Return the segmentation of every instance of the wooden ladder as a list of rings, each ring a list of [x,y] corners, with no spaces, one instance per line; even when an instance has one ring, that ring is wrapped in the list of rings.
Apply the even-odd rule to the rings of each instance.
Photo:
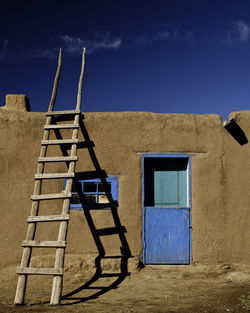
[[[64,262],[67,232],[68,227],[71,195],[73,179],[75,175],[75,170],[77,158],[77,150],[82,88],[85,59],[85,47],[83,50],[81,71],[78,88],[76,109],[69,111],[53,111],[55,101],[57,92],[62,63],[62,53],[60,49],[58,60],[58,65],[53,88],[51,99],[46,117],[46,123],[44,127],[44,132],[43,139],[41,143],[41,149],[37,170],[35,177],[34,193],[31,197],[32,202],[31,213],[28,219],[28,228],[26,238],[22,243],[23,251],[20,267],[18,267],[16,273],[19,275],[14,303],[18,305],[24,304],[25,293],[28,275],[50,275],[54,276],[50,304],[55,305],[60,304],[62,289]],[[45,248],[56,248],[55,263],[54,268],[34,268],[30,267],[30,262],[32,251],[34,247]],[[36,224],[42,222],[60,222],[58,237],[58,241],[39,241],[35,240]],[[52,200],[54,199],[63,199],[61,215],[48,215],[44,216],[38,215],[39,209],[40,201],[45,200]],[[50,179],[67,179],[65,189],[62,193],[50,194],[41,194],[43,181]],[[70,156],[52,157],[47,156],[48,146],[53,145],[65,145],[63,144],[71,145],[71,152]],[[44,173],[45,165],[48,162],[67,162],[68,168],[68,173]],[[61,129],[72,129],[72,139],[50,140],[50,131]],[[55,117],[70,117],[75,122],[71,124],[52,124]]]

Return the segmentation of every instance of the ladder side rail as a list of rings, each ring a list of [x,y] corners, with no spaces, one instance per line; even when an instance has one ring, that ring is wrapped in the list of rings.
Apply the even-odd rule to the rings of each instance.
[[[62,288],[63,280],[62,276],[55,275],[53,280],[53,284],[50,305],[56,305],[60,303]],[[80,110],[81,105],[82,91],[82,87],[84,71],[85,61],[85,53],[87,49],[83,48],[82,61],[81,71],[79,80],[77,98],[76,110]],[[65,249],[59,247],[56,251],[55,264],[55,268],[64,268],[64,263]],[[60,224],[59,232],[58,236],[58,240],[66,240],[68,227],[68,221],[62,221]],[[70,206],[70,199],[64,199],[63,205],[62,214],[69,214]],[[71,178],[67,180],[65,192],[71,192],[72,188],[73,179]],[[75,172],[76,161],[71,161],[69,165],[68,173],[70,174]],[[71,149],[71,157],[77,156],[77,144],[72,144]],[[79,128],[73,130],[72,139],[78,139]],[[76,113],[74,120],[74,124],[79,124],[80,117],[80,113]]]
[[[61,293],[62,293],[63,277],[59,275],[55,275],[53,280],[53,284],[50,305],[56,305],[60,303]],[[57,248],[56,252],[55,263],[54,268],[58,269],[59,268],[63,268],[64,266],[65,249],[61,248]],[[68,224],[69,221],[61,221],[60,225],[58,237],[58,241],[66,241],[67,236]],[[65,199],[63,202],[62,214],[69,214],[70,206],[70,199]],[[69,178],[66,183],[65,192],[67,193],[72,191],[73,178]],[[75,169],[76,161],[71,161],[68,166],[68,175],[75,173]],[[71,147],[71,157],[77,157],[77,144],[73,144]],[[79,129],[73,129],[72,139],[77,139],[78,137]],[[80,118],[79,114],[75,114],[74,124],[79,123],[79,118]],[[64,155],[68,155],[67,151],[62,151]]]
[[[27,274],[22,274],[24,275],[19,275],[18,280],[15,299],[14,302],[16,304],[23,304],[24,300],[27,282]],[[23,250],[21,262],[20,267],[28,267],[29,265],[32,251],[32,247],[24,247]],[[26,240],[33,240],[35,236],[36,228],[36,223],[29,223],[26,238]],[[38,215],[39,207],[39,200],[37,201],[32,201],[32,203],[30,215],[34,216]],[[36,180],[34,187],[34,195],[38,195],[41,194],[42,180]],[[37,174],[42,174],[44,171],[45,163],[38,163],[37,170]],[[40,157],[45,157],[47,153],[47,146],[41,146]],[[49,139],[50,131],[45,129],[43,139]],[[46,125],[51,124],[51,117],[47,117],[46,121]]]
[[[50,103],[48,108],[48,112],[53,111],[54,105],[56,99],[58,87],[61,70],[62,64],[62,51],[60,48],[58,59],[58,64],[57,71],[55,76],[53,88]]]
[[[86,49],[85,47],[83,48],[82,59],[81,71],[80,75],[78,87],[77,99],[76,110],[80,110],[81,112],[81,107],[82,93],[82,89],[83,79],[85,64],[85,57]],[[75,123],[76,125],[76,120]]]
[[[52,305],[56,305],[60,303],[60,301],[62,290],[63,277],[58,275],[56,275],[53,280],[53,284],[50,304]],[[64,267],[64,263],[65,249],[63,248],[57,248],[56,253],[55,261],[55,265],[54,268],[62,268]],[[58,237],[58,241],[66,241],[68,226],[68,221],[63,221],[59,223],[61,224],[60,225]],[[70,199],[65,199],[63,202],[62,215],[67,214],[69,214],[70,206]],[[71,192],[72,188],[73,178],[68,178],[67,181],[66,185],[65,192]],[[76,161],[72,161],[71,163],[70,161],[68,173],[70,174],[75,172]],[[73,144],[71,150],[71,156],[76,156],[77,154],[77,144]],[[78,135],[78,129],[77,129],[72,132],[74,132],[71,138],[79,136]],[[75,120],[79,119],[79,115],[76,115]]]

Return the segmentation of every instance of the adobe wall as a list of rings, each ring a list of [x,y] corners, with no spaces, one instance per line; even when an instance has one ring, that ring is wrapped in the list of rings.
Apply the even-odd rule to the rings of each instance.
[[[242,146],[224,129],[220,116],[216,115],[174,114],[159,114],[143,112],[124,112],[112,113],[86,113],[84,122],[90,137],[95,145],[95,151],[101,166],[109,175],[119,175],[119,207],[118,212],[121,223],[126,229],[126,236],[132,255],[142,257],[142,177],[141,152],[178,152],[191,154],[192,204],[192,257],[194,263],[208,264],[242,262],[247,262],[250,258],[250,229],[248,223],[250,215],[250,144]],[[27,221],[31,205],[30,196],[33,192],[34,181],[45,119],[44,113],[36,113],[5,106],[0,108],[0,163],[1,167],[0,186],[1,190],[0,249],[0,267],[20,262],[22,250],[20,246],[26,235]],[[71,219],[69,228],[67,253],[97,254],[96,246],[82,211],[71,211]],[[109,210],[91,212],[97,228],[114,227]],[[107,254],[115,255],[120,254],[120,243],[117,235],[103,237],[102,240]],[[38,235],[40,240],[56,240],[58,229],[53,224],[39,226]],[[78,152],[77,171],[94,170],[85,148]],[[236,112],[238,124],[250,139],[250,111]],[[46,192],[61,192],[63,185],[52,181]],[[59,203],[46,208],[48,214],[58,213]],[[63,169],[64,164],[59,164],[52,170],[55,172]]]

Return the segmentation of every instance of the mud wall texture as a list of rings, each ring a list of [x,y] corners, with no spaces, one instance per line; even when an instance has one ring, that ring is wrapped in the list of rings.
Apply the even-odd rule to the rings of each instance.
[[[249,225],[250,209],[250,144],[240,145],[224,128],[219,115],[172,114],[159,114],[143,112],[109,112],[105,113],[86,113],[83,120],[90,138],[94,143],[94,150],[101,166],[109,175],[119,176],[119,204],[118,213],[121,224],[127,229],[125,235],[132,255],[142,258],[143,243],[142,238],[143,219],[142,214],[142,153],[183,153],[191,155],[192,205],[192,263],[208,264],[248,262],[250,258],[250,229]],[[45,119],[44,113],[36,113],[9,106],[0,108],[0,164],[1,168],[0,183],[1,196],[0,243],[0,267],[20,262],[22,250],[21,245],[26,236],[27,222],[31,205],[30,196],[33,192],[34,181]],[[69,224],[67,253],[86,254],[97,254],[98,251],[83,211],[71,211],[71,219]],[[90,212],[97,229],[115,226],[110,210],[98,210]],[[57,240],[58,228],[53,222],[45,226],[40,223],[36,240]],[[106,254],[111,255],[119,255],[121,244],[117,235],[112,235],[101,238]],[[77,171],[88,171],[95,170],[86,148],[78,151]],[[232,113],[231,117],[237,116],[237,123],[244,132],[247,138],[250,138],[250,111]],[[45,208],[43,214],[60,214],[61,204],[60,201]],[[52,182],[43,192],[62,192],[63,182]],[[63,171],[63,164],[53,164],[53,172]],[[70,138],[70,133],[65,131],[66,138]]]

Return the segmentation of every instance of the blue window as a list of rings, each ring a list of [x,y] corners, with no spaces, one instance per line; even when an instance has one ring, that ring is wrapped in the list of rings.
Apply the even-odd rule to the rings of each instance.
[[[83,197],[82,198],[83,200],[80,199],[76,183],[73,181],[72,190],[72,195],[70,209],[77,210],[82,209],[82,200],[85,206],[92,206],[96,204],[104,204],[109,202],[107,195],[112,195],[113,201],[118,201],[118,176],[109,176],[106,178],[107,186],[106,184],[107,189],[107,193],[105,192],[104,187],[100,179],[78,180]]]

